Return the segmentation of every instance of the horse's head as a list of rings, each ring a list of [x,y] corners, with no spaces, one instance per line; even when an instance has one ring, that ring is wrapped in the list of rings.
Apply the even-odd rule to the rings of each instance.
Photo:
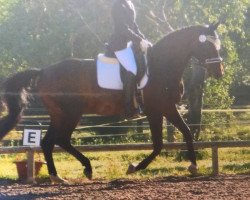
[[[224,73],[224,69],[222,63],[222,59],[220,56],[219,52],[221,45],[220,39],[219,38],[216,32],[217,26],[218,28],[219,23],[214,23],[208,26],[204,26],[200,32],[199,35],[194,44],[193,53],[193,55],[199,62],[201,64],[207,69],[209,75],[210,75],[216,78],[220,78]]]

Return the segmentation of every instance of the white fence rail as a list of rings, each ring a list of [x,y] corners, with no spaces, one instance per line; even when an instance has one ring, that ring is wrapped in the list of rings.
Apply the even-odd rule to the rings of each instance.
[[[195,149],[199,149],[212,148],[212,163],[213,175],[217,175],[219,173],[219,169],[218,148],[225,148],[246,147],[250,147],[250,141],[230,141],[226,142],[195,142],[194,145]],[[76,146],[77,149],[83,152],[93,152],[114,151],[121,151],[144,150],[152,150],[152,144],[111,144],[109,145],[94,145]],[[0,154],[21,153],[27,153],[27,172],[28,182],[33,182],[35,177],[34,172],[34,153],[42,151],[40,147],[2,147],[0,150]],[[186,150],[186,143],[165,143],[163,146],[164,149],[169,150]],[[55,146],[54,152],[65,152],[60,148]]]

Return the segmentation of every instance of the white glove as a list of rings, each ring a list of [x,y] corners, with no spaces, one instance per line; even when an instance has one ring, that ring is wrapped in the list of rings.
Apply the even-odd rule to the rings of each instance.
[[[140,47],[143,53],[144,52],[145,53],[146,52],[148,47],[153,45],[148,41],[143,39],[142,39],[140,43]]]

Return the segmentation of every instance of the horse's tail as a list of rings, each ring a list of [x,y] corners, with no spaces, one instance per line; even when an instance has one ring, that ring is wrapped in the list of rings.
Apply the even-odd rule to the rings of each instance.
[[[21,117],[22,112],[28,102],[27,97],[28,97],[29,89],[33,86],[36,79],[39,75],[41,70],[33,69],[30,70],[28,70],[21,72],[20,72],[13,76],[7,79],[2,86],[2,90],[3,90],[1,97],[0,107],[0,111],[3,111],[3,106],[5,105],[6,106],[8,110],[8,114],[2,118],[0,120],[0,142],[4,136],[11,130],[14,128],[19,121]]]

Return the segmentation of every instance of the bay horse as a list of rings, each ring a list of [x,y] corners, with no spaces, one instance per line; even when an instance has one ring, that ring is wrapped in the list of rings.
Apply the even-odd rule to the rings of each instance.
[[[83,114],[116,115],[122,115],[124,112],[124,100],[122,91],[105,89],[100,88],[97,83],[96,61],[89,59],[81,59],[71,58],[50,66],[43,69],[32,69],[20,72],[9,78],[5,82],[2,87],[4,94],[2,98],[8,110],[8,114],[3,117],[0,121],[0,140],[12,129],[13,129],[21,118],[22,112],[28,102],[28,95],[33,93],[41,99],[47,110],[50,116],[50,125],[45,135],[42,140],[41,145],[47,165],[49,175],[52,182],[64,182],[65,180],[58,175],[55,167],[52,154],[54,146],[58,145],[77,159],[85,167],[84,172],[85,176],[90,179],[92,178],[92,167],[89,159],[72,146],[70,142],[71,136],[80,119]],[[191,162],[189,169],[190,173],[194,173],[198,170],[194,149],[192,136],[188,127],[177,110],[176,105],[181,99],[183,91],[182,77],[185,67],[187,67],[190,59],[194,57],[207,69],[208,73],[216,78],[220,78],[224,72],[218,46],[219,40],[216,31],[219,23],[214,23],[207,26],[197,25],[183,28],[166,35],[150,48],[147,55],[149,68],[149,81],[143,90],[145,113],[149,123],[152,136],[153,148],[152,153],[137,165],[130,165],[128,169],[127,174],[133,173],[139,170],[146,168],[161,151],[163,145],[162,126],[164,117],[176,127],[182,133],[187,145],[188,157]]]

